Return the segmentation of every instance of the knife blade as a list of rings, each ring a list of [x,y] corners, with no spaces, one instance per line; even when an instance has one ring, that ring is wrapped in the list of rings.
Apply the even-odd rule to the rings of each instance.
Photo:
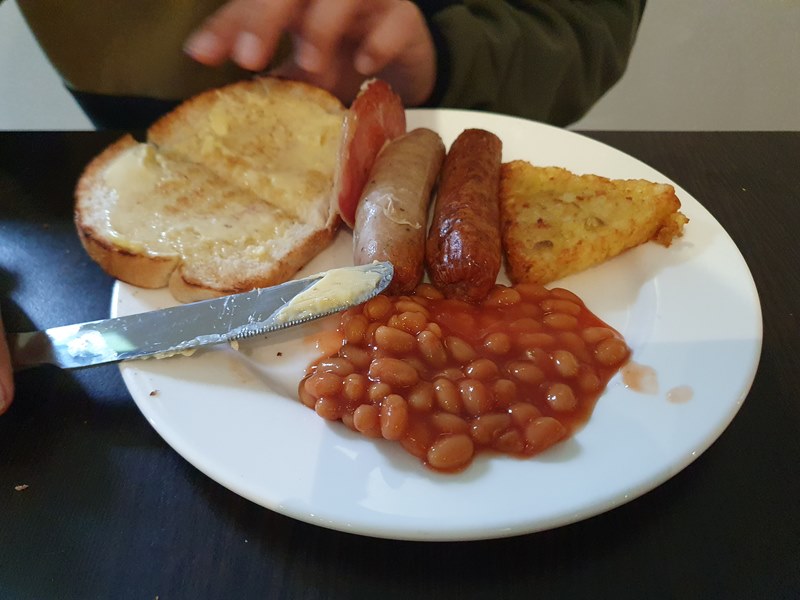
[[[326,316],[365,302],[385,289],[391,281],[394,271],[391,262],[377,262],[367,265],[335,269],[268,288],[132,315],[63,326],[33,332],[13,333],[8,336],[13,368],[18,370],[42,364],[53,364],[61,368],[72,369],[128,360],[155,357],[161,358],[188,352],[202,346],[239,340],[293,326]]]

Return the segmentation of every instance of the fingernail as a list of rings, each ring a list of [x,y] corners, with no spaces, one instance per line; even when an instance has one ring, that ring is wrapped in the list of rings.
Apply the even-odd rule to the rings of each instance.
[[[264,43],[258,36],[250,32],[243,32],[237,37],[233,51],[233,58],[242,67],[252,70],[258,70],[264,66],[262,64],[264,56]]]
[[[365,75],[370,75],[374,73],[376,64],[374,60],[367,54],[361,53],[356,56],[354,62],[354,67],[360,74]]]
[[[219,40],[216,35],[208,31],[202,31],[190,37],[187,41],[184,48],[186,52],[195,57],[208,57],[214,55],[219,45]]]
[[[321,69],[322,63],[322,56],[319,50],[311,44],[303,42],[299,44],[297,51],[297,56],[296,61],[298,66],[304,70],[310,72],[317,72]]]

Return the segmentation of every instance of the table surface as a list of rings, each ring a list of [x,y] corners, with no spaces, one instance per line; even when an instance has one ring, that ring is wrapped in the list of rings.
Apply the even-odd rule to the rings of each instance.
[[[763,304],[764,342],[759,369],[748,398],[729,428],[698,460],[655,490],[610,512],[558,529],[504,539],[455,543],[399,542],[337,532],[290,519],[235,495],[198,471],[171,449],[139,413],[114,365],[70,372],[44,367],[18,373],[16,402],[0,422],[0,598],[381,598],[644,597],[687,598],[800,598],[800,401],[798,298],[800,294],[800,132],[587,132],[591,136],[640,159],[672,179],[706,206],[736,242],[751,270]],[[0,307],[9,332],[108,317],[113,280],[89,260],[79,244],[71,219],[73,186],[86,162],[117,136],[108,132],[0,132]]]

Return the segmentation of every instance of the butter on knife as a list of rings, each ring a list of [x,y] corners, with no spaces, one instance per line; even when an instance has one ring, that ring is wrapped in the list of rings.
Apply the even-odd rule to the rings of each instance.
[[[16,370],[48,363],[64,368],[77,368],[127,360],[151,357],[164,357],[191,352],[198,347],[243,339],[314,320],[364,302],[383,291],[392,280],[394,269],[390,262],[377,262],[369,265],[336,269],[268,288],[133,315],[58,327],[35,332],[9,334],[9,343],[13,365]]]

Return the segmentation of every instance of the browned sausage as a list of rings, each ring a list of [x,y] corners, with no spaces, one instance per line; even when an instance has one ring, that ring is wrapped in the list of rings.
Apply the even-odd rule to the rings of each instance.
[[[420,127],[388,143],[377,157],[356,212],[354,232],[354,263],[358,265],[387,260],[393,262],[395,274],[387,293],[396,294],[410,293],[420,282],[424,273],[425,236],[431,192],[440,170],[445,154],[444,144],[437,133]]]
[[[478,129],[468,129],[461,133],[449,150],[442,169],[434,214],[427,241],[426,260],[431,281],[448,297],[474,302],[483,299],[495,283],[502,261],[499,221],[499,186],[502,146],[501,140],[490,132]]]

